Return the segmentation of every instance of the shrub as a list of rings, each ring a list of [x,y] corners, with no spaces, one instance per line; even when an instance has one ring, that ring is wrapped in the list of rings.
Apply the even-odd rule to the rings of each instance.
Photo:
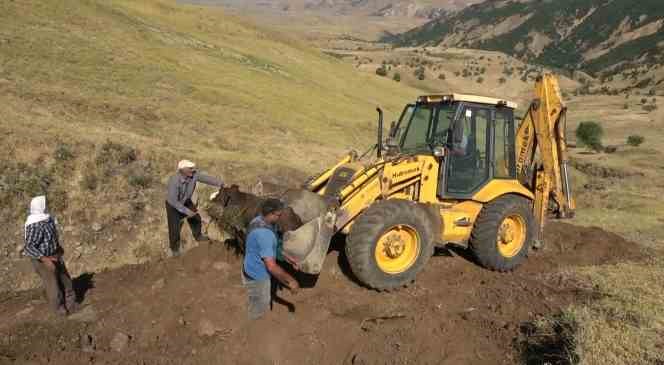
[[[65,162],[63,161],[68,161],[74,158],[75,156],[72,150],[71,146],[65,143],[58,143],[54,152],[54,157],[56,161]]]
[[[425,68],[421,66],[414,71],[414,76],[417,77],[418,80],[424,80],[426,76],[425,75]]]
[[[393,78],[394,81],[399,82],[401,81],[401,78],[400,73],[394,73]]]
[[[638,135],[632,135],[628,136],[626,143],[631,146],[636,147],[640,146],[645,140],[646,139],[642,136]]]
[[[382,65],[376,69],[375,73],[380,76],[387,76],[387,72],[388,73],[386,66],[385,68],[385,65]]]
[[[457,78],[458,77],[461,75],[461,72],[459,71],[455,71],[454,74]]]
[[[98,186],[99,180],[97,176],[93,173],[88,172],[84,174],[80,183],[81,188],[85,190],[94,191]]]
[[[603,148],[603,151],[608,154],[611,154],[617,152],[618,148],[617,146],[607,146]]]
[[[483,84],[484,78],[482,77],[478,77],[476,80],[476,82],[481,84],[482,82]]]
[[[137,188],[149,188],[153,181],[152,177],[146,172],[141,170],[135,169],[131,169],[127,174],[127,180],[130,186]]]
[[[628,108],[629,110],[629,105],[630,104],[626,103],[623,105],[623,109],[627,110]]]
[[[595,151],[602,151],[602,138],[604,133],[603,129],[599,123],[592,121],[588,121],[580,123],[576,130],[576,137],[582,144]]]
[[[499,77],[499,83],[502,84],[506,83],[507,79],[505,77],[501,77],[500,79]]]
[[[102,146],[96,157],[96,161],[99,165],[112,163],[122,165],[127,165],[137,159],[137,151],[132,147],[110,141],[106,141]]]
[[[646,98],[642,98],[641,101],[642,104],[646,104],[647,103],[647,99]]]
[[[446,75],[444,73],[440,73],[438,77],[438,79],[443,80],[445,80],[446,79]]]
[[[52,182],[52,178],[45,167],[32,164],[27,164],[4,159],[0,164],[2,171],[0,178],[0,202],[5,206],[10,206],[14,199],[17,201],[25,201],[35,196],[45,194]]]
[[[643,105],[643,110],[647,112],[651,112],[658,109],[657,105]]]

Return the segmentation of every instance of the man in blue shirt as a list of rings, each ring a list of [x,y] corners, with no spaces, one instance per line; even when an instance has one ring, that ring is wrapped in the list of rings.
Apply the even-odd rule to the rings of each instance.
[[[294,292],[300,288],[298,282],[276,263],[278,241],[275,224],[279,219],[284,209],[283,203],[277,199],[268,199],[261,205],[261,214],[252,220],[249,226],[246,242],[245,255],[243,265],[243,280],[248,292],[248,310],[250,319],[257,319],[261,317],[270,309],[271,299],[271,278],[273,277]]]

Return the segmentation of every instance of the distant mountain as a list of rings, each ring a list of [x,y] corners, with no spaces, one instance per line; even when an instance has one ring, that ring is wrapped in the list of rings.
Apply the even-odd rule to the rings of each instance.
[[[394,43],[403,46],[440,45],[502,51],[524,60],[566,69],[582,69],[591,73],[615,73],[638,66],[664,64],[664,0],[523,0],[519,1],[488,1],[470,6],[456,13],[447,13],[424,25],[390,39]]]
[[[255,8],[280,11],[315,11],[330,14],[384,16],[400,16],[432,19],[440,17],[448,11],[458,10],[483,0],[181,0],[201,4],[214,4],[245,8]]]

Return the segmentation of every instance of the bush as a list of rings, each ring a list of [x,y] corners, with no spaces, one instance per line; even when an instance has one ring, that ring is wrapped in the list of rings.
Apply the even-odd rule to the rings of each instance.
[[[401,81],[401,78],[400,73],[394,73],[393,78],[394,81],[399,82]]]
[[[425,73],[425,68],[421,66],[414,71],[414,76],[417,77],[418,80],[423,80],[426,78]]]
[[[54,152],[54,157],[56,161],[58,161],[62,162],[72,160],[75,156],[72,150],[71,146],[65,143],[58,143]]]
[[[5,207],[11,206],[11,204],[18,202],[24,202],[35,196],[47,193],[48,189],[52,182],[52,178],[46,168],[41,166],[8,160],[2,160],[0,164],[2,171],[0,178],[0,203]]]
[[[628,136],[626,143],[631,146],[636,147],[640,146],[645,140],[646,139],[642,136],[638,135],[632,135]]]
[[[438,77],[438,79],[443,80],[445,80],[446,79],[446,75],[444,73],[440,73]]]
[[[378,67],[375,72],[377,75],[385,77],[385,75],[386,77],[388,72],[385,66],[386,65],[381,65],[383,66]]]
[[[642,104],[646,104],[647,103],[647,99],[646,98],[642,98],[641,101]]]
[[[617,146],[607,146],[603,148],[603,151],[608,154],[611,154],[617,152],[618,148]]]
[[[80,183],[81,188],[85,190],[94,191],[98,186],[99,180],[97,176],[93,173],[88,172],[84,174]]]
[[[627,110],[628,108],[629,110],[629,105],[630,104],[626,103],[623,105],[623,109]]]
[[[502,84],[506,83],[507,79],[505,77],[501,77],[500,79],[499,77],[499,83]]]
[[[651,112],[658,109],[657,105],[643,105],[642,109],[647,112]]]
[[[137,159],[137,151],[132,147],[118,143],[107,141],[102,145],[101,150],[97,153],[96,160],[97,164],[107,164],[112,163],[122,165],[127,165]]]
[[[146,172],[138,169],[134,169],[129,171],[127,175],[127,180],[130,186],[137,188],[147,188],[151,186],[153,181],[152,177]]]
[[[484,78],[482,77],[478,77],[476,80],[476,82],[481,84],[482,82],[483,84]]]
[[[582,144],[595,151],[602,151],[602,138],[604,133],[603,129],[599,123],[591,121],[581,122],[577,128],[576,133],[577,138]]]

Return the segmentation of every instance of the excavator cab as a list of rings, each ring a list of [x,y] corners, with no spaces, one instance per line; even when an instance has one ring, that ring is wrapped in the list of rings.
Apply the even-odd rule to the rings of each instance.
[[[513,113],[516,104],[496,99],[482,98],[458,94],[447,95],[421,96],[415,104],[410,104],[405,107],[398,122],[390,132],[390,138],[398,142],[398,151],[391,154],[417,154],[430,153],[441,157],[441,163],[439,168],[437,194],[440,199],[461,199],[469,197],[493,178],[509,179],[517,177],[514,154],[515,132]]]

